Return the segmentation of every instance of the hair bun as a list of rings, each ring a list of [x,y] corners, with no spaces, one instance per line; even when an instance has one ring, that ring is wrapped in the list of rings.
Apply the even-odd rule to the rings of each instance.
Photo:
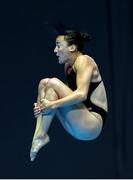
[[[81,37],[82,41],[87,42],[91,41],[92,39],[92,38],[88,33],[80,32]]]

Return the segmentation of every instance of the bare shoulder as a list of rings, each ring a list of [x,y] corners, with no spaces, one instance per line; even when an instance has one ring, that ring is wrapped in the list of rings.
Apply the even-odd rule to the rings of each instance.
[[[95,61],[92,57],[88,55],[84,55],[85,58],[89,60],[88,61],[96,67],[97,65]]]
[[[75,69],[77,69],[81,68],[86,69],[86,68],[91,67],[95,68],[96,67],[96,63],[95,62],[90,56],[86,55],[80,55],[76,60],[74,64]]]

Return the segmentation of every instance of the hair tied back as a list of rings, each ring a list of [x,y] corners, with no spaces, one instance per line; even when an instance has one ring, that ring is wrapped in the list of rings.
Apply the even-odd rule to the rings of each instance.
[[[83,42],[88,42],[92,40],[92,38],[89,34],[84,32],[80,32],[81,38]]]

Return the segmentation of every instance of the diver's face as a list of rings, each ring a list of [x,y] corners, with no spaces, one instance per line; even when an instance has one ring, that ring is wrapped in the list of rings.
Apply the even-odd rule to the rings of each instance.
[[[59,64],[63,64],[69,62],[71,58],[71,50],[70,52],[69,47],[67,41],[64,40],[64,36],[62,35],[63,36],[58,36],[56,40],[56,46],[54,50],[54,52],[58,58],[59,62]]]

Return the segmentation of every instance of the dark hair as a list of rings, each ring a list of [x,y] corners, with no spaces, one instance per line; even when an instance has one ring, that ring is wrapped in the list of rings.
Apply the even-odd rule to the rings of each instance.
[[[92,40],[91,36],[87,33],[82,32],[78,32],[74,30],[67,30],[63,32],[58,35],[63,35],[65,36],[65,40],[69,43],[67,44],[70,45],[75,44],[76,45],[78,50],[81,51],[83,51],[85,41],[86,42],[88,42]]]
[[[70,26],[63,24],[65,23],[61,21],[63,20],[58,20],[58,21],[51,23],[53,22],[45,21],[43,24],[48,27],[52,29],[56,35],[56,36],[60,36],[61,35],[65,36],[65,40],[69,43],[67,44],[70,45],[75,44],[76,45],[78,50],[81,51],[83,51],[84,47],[84,43],[87,42],[91,41],[92,39],[92,38],[88,33],[80,32],[76,29],[75,31],[75,27],[73,30],[73,27],[69,25]]]

